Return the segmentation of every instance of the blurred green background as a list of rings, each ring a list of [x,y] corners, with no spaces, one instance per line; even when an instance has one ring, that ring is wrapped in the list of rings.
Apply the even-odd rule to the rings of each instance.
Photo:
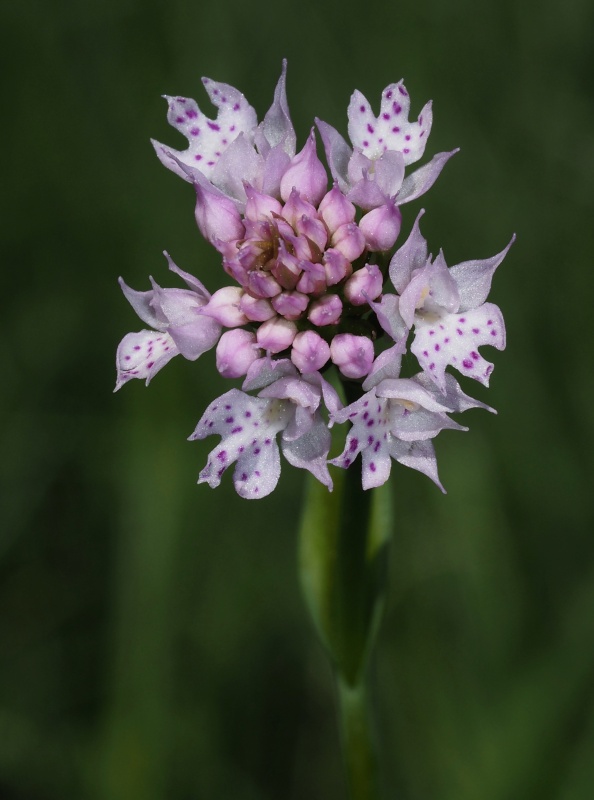
[[[324,800],[344,797],[331,675],[305,614],[296,574],[296,529],[304,476],[285,464],[278,491],[262,502],[242,502],[225,482],[216,492],[194,483],[212,442],[186,443],[205,406],[227,386],[215,376],[213,352],[194,364],[176,358],[148,389],[136,382],[112,396],[114,348],[125,333],[142,327],[116,286],[120,273],[134,288],[148,288],[148,274],[170,286],[163,249],[213,290],[224,284],[218,259],[195,230],[192,189],[157,163],[148,136],[179,147],[182,142],[166,122],[162,93],[189,95],[211,110],[198,78],[204,74],[241,88],[262,117],[271,101],[283,56],[289,58],[288,99],[301,143],[316,114],[346,133],[346,105],[355,87],[377,104],[384,86],[404,76],[416,113],[433,97],[435,120],[427,154],[462,147],[428,195],[405,209],[404,234],[422,205],[427,208],[423,229],[434,252],[442,246],[449,264],[495,254],[516,231],[518,240],[497,274],[491,299],[504,309],[509,349],[496,354],[492,388],[464,387],[500,410],[498,417],[472,410],[463,419],[470,433],[444,432],[436,442],[445,497],[424,477],[395,465],[392,484],[397,512],[389,600],[375,668],[388,800],[587,800],[594,796],[594,535],[592,491],[594,429],[592,352],[594,132],[593,63],[594,5],[588,0],[534,3],[421,0],[415,3],[345,2],[260,3],[133,0],[9,0],[1,5],[0,52],[4,115],[2,218],[3,333],[0,576],[0,800]]]

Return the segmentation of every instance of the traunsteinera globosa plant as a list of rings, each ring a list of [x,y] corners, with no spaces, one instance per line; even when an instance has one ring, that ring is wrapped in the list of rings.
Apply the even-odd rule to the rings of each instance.
[[[273,492],[280,477],[281,453],[292,466],[308,470],[315,479],[306,499],[301,534],[301,573],[309,608],[336,669],[342,710],[343,738],[351,795],[357,799],[378,796],[375,759],[364,695],[366,668],[382,605],[387,545],[392,527],[388,493],[366,491],[386,484],[393,460],[426,474],[441,488],[432,440],[444,429],[467,430],[448,415],[476,407],[494,410],[464,393],[448,367],[487,386],[493,367],[478,351],[483,345],[505,348],[505,328],[500,308],[487,301],[492,278],[514,239],[497,256],[448,266],[442,252],[433,257],[420,230],[421,209],[406,240],[394,250],[402,226],[401,206],[425,194],[456,150],[435,155],[429,162],[407,174],[407,168],[422,158],[432,126],[432,103],[426,103],[416,121],[409,121],[410,98],[402,80],[384,88],[377,117],[363,94],[355,90],[347,109],[349,143],[329,123],[316,119],[332,181],[318,156],[314,128],[299,152],[286,98],[286,63],[263,121],[236,88],[204,78],[203,84],[218,112],[215,121],[206,117],[192,98],[168,97],[168,122],[189,140],[183,152],[154,141],[155,153],[166,167],[195,187],[197,227],[218,253],[228,283],[210,293],[200,280],[180,269],[165,252],[169,267],[186,288],[162,288],[152,279],[149,291],[136,291],[119,279],[124,294],[147,328],[125,336],[117,349],[117,390],[133,378],[149,381],[176,355],[192,361],[216,346],[216,366],[222,377],[244,381],[214,400],[205,411],[189,439],[221,436],[198,479],[214,489],[232,464],[234,488],[243,499],[259,499]],[[333,425],[347,425],[343,451],[329,459]],[[401,361],[408,348],[417,359],[419,371],[401,376]],[[346,471],[335,492],[328,464]]]

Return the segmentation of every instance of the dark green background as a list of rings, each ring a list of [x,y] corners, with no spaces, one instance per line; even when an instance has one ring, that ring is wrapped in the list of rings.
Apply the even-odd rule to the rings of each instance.
[[[170,286],[162,249],[213,290],[225,283],[216,253],[203,244],[193,221],[193,189],[160,166],[147,139],[182,144],[166,122],[162,93],[193,95],[210,111],[199,77],[204,74],[241,88],[261,116],[269,106],[283,56],[289,58],[288,99],[301,143],[316,114],[346,133],[346,108],[351,91],[359,87],[376,106],[384,86],[404,76],[416,115],[427,98],[434,98],[435,123],[427,154],[462,147],[428,195],[405,209],[405,234],[422,204],[427,208],[423,229],[434,252],[442,246],[449,264],[498,253],[515,230],[518,240],[496,276],[492,298],[507,316],[508,350],[494,355],[492,389],[465,386],[500,410],[498,418],[475,410],[464,415],[470,433],[443,433],[436,442],[445,498],[424,477],[395,465],[393,483],[396,512],[390,598],[376,665],[378,714],[383,737],[387,800],[587,800],[594,795],[594,528],[592,514],[593,377],[592,356],[594,130],[593,63],[594,5],[588,0],[534,3],[421,0],[415,3],[263,3],[118,0],[4,2],[0,44],[2,95],[2,531],[0,541],[0,800],[340,800],[344,797],[331,676],[304,612],[296,574],[296,528],[304,476],[286,465],[274,495],[253,504],[239,499],[226,481],[216,492],[194,483],[212,442],[185,442],[206,405],[225,388],[210,352],[194,365],[178,357],[146,390],[139,382],[112,396],[114,348],[125,333],[142,327],[116,286],[120,273],[135,288],[148,288],[148,274]]]

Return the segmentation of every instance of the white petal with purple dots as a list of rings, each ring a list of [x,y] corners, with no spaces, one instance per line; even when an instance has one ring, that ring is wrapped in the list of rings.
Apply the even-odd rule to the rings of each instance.
[[[402,153],[406,165],[413,163],[422,157],[432,124],[431,100],[424,106],[416,122],[408,122],[408,116],[410,105],[410,99],[406,89],[401,81],[387,86],[382,95],[380,115],[375,117],[368,101],[360,91],[354,91],[348,109],[349,122],[348,127],[349,136],[354,147],[360,149],[368,158],[377,159],[386,151],[397,151]]]
[[[116,357],[117,379],[114,391],[119,390],[125,383],[134,378],[145,380],[147,385],[157,372],[172,358],[179,352],[171,336],[167,333],[150,330],[144,330],[139,332],[127,334],[122,340],[117,350]]]

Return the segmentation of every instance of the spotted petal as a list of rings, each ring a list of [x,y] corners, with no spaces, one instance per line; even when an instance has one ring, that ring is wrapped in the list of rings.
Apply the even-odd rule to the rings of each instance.
[[[408,122],[408,116],[410,105],[410,98],[402,82],[387,86],[382,95],[380,115],[376,118],[367,99],[358,91],[353,92],[347,113],[349,118],[348,131],[353,146],[360,149],[368,158],[377,159],[386,151],[397,151],[402,153],[406,165],[416,162],[422,157],[432,123],[431,101],[427,103],[422,110],[417,122]]]
[[[254,397],[234,388],[211,403],[200,420],[190,440],[202,439],[211,434],[218,434],[222,437],[220,443],[209,455],[207,464],[200,474],[198,483],[207,482],[212,489],[218,486],[225,470],[237,461],[233,478],[236,491],[242,498],[257,499],[270,494],[276,486],[280,475],[280,454],[275,438],[276,434],[285,428],[291,418],[292,410],[291,403]]]
[[[463,374],[487,385],[494,366],[479,355],[478,348],[482,345],[490,344],[500,350],[505,349],[505,330],[503,318],[499,308],[493,304],[487,303],[476,309],[457,314],[446,314],[436,322],[417,321],[415,328],[415,338],[410,349],[417,358],[421,367],[442,391],[446,391],[445,370],[449,363]]]
[[[147,386],[155,374],[179,352],[171,336],[167,333],[150,330],[144,330],[136,333],[130,333],[125,336],[118,347],[116,355],[117,381],[114,391],[119,390],[125,383],[134,378],[145,380]]]
[[[218,108],[217,118],[213,121],[203,114],[194,100],[189,98],[165,96],[169,105],[167,117],[170,124],[187,138],[189,146],[184,152],[169,148],[154,140],[152,142],[158,157],[165,166],[186,180],[191,181],[191,175],[184,171],[182,164],[193,170],[198,170],[209,179],[222,153],[241,132],[252,138],[257,124],[256,114],[241,92],[226,84],[203,78],[203,83],[213,104]]]

